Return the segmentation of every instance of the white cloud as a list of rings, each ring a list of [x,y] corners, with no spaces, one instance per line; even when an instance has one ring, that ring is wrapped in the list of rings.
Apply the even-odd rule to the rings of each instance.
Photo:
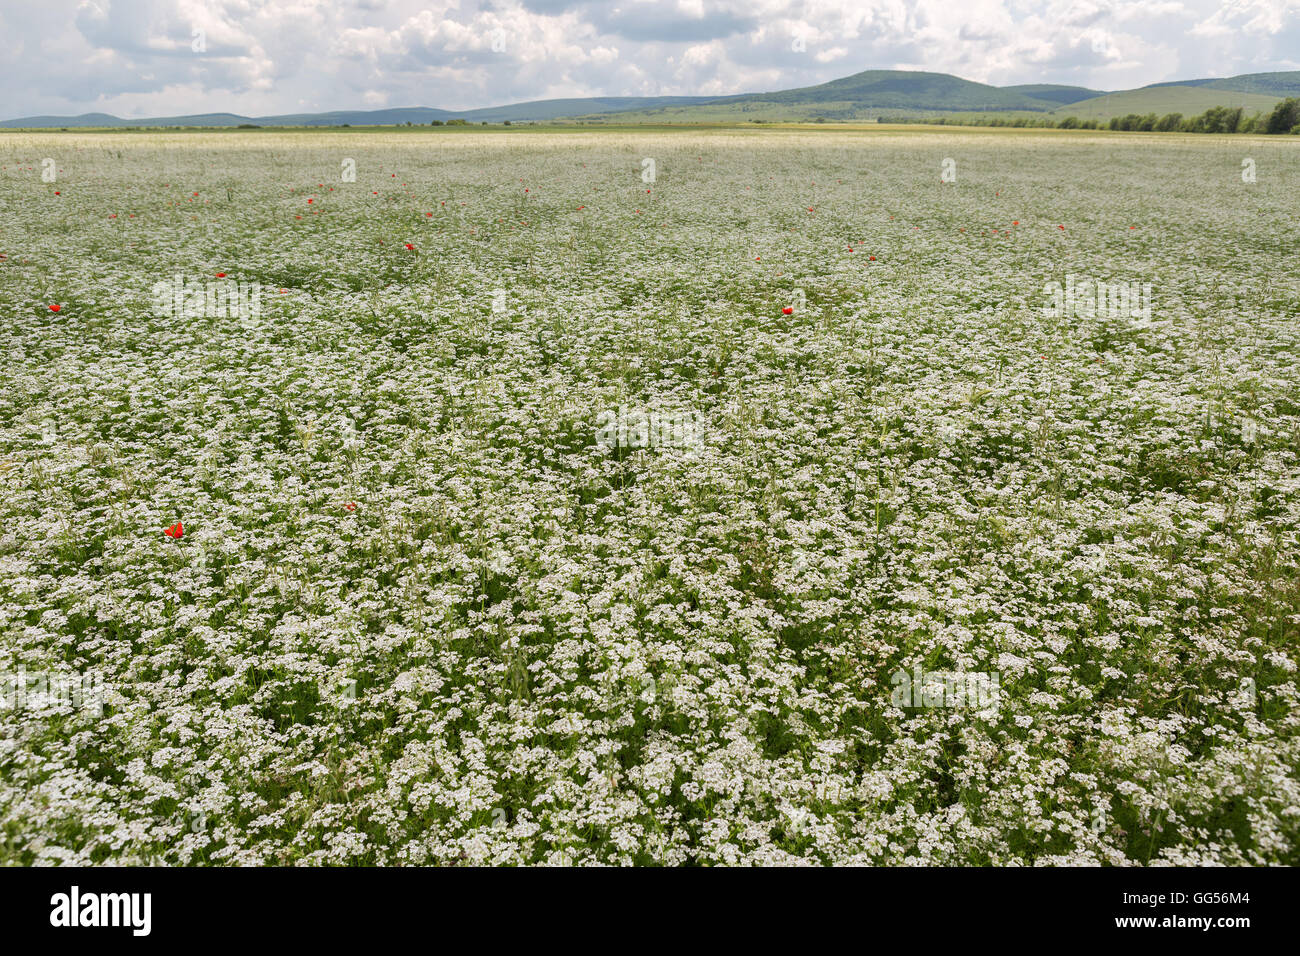
[[[1049,81],[1116,90],[1165,80],[1300,68],[1300,0],[962,0],[879,0],[868,6],[857,0],[266,0],[45,0],[0,7],[0,33],[7,45],[6,116],[107,111],[131,117],[221,110],[256,115],[313,110],[419,105],[455,109],[569,95],[725,94],[809,85],[868,69],[919,68],[999,85]],[[195,28],[205,32],[206,52],[191,50]]]
[[[820,63],[829,63],[833,61],[841,59],[847,56],[849,52],[846,47],[834,47],[818,51],[813,57]]]

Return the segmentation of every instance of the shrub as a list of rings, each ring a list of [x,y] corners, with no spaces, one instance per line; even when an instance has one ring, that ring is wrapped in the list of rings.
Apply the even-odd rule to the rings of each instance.
[[[1289,97],[1277,104],[1265,124],[1264,132],[1270,134],[1293,132],[1295,127],[1300,124],[1300,98]]]
[[[1233,133],[1237,131],[1243,112],[1241,107],[1232,108],[1228,107],[1212,107],[1201,116],[1202,128],[1198,131],[1210,133]]]

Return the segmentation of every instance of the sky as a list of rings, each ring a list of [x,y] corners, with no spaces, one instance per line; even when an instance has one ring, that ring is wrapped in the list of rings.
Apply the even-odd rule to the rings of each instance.
[[[1114,91],[1169,80],[1300,69],[1300,0],[638,0],[461,0],[0,0],[0,118],[106,112],[126,119],[220,111],[255,116],[343,109],[424,106],[455,110],[569,96],[721,95],[808,86],[869,69],[930,70],[990,84],[1061,83]]]

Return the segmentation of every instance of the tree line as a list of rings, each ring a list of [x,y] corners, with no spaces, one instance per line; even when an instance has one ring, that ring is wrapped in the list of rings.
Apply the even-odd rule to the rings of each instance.
[[[1257,113],[1248,117],[1242,107],[1212,107],[1199,116],[1185,117],[1180,113],[1115,116],[1108,120],[1085,119],[1069,116],[1056,120],[1046,117],[985,117],[957,118],[950,116],[924,118],[913,121],[937,125],[965,125],[999,127],[1079,129],[1106,129],[1120,131],[1213,133],[1300,134],[1300,98],[1286,98],[1278,103],[1271,113]]]

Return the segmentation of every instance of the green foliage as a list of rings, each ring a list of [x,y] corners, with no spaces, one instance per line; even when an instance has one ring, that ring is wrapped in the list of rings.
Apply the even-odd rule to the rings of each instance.
[[[1300,98],[1289,97],[1277,105],[1266,121],[1264,132],[1271,134],[1280,134],[1294,131],[1294,127],[1300,124]]]

